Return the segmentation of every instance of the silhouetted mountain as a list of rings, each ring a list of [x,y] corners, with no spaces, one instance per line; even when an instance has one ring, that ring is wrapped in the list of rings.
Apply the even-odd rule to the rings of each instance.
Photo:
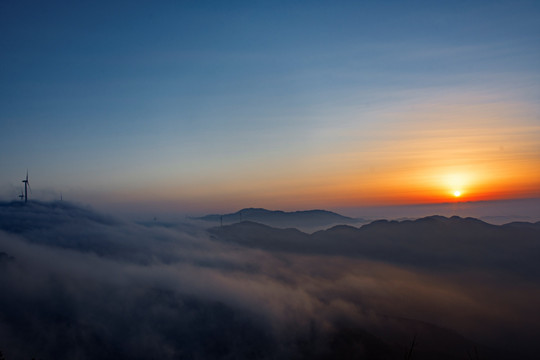
[[[275,211],[259,208],[246,208],[237,212],[229,214],[215,214],[192,218],[194,219],[212,222],[219,222],[223,219],[223,224],[231,224],[246,221],[252,221],[276,227],[283,228],[293,227],[297,228],[308,227],[321,227],[336,224],[348,224],[362,222],[364,219],[356,219],[344,216],[331,211],[321,210],[312,210],[289,212],[279,211]]]
[[[113,217],[101,214],[88,208],[83,208],[67,201],[44,202],[38,201],[28,201],[27,203],[21,202],[0,202],[0,230],[9,233],[18,235],[33,243],[93,253],[104,256],[128,258],[139,261],[147,261],[148,256],[144,255],[131,239],[120,240],[120,234],[114,234],[114,229],[125,225]]]
[[[117,220],[98,213],[90,209],[83,208],[67,201],[43,202],[33,200],[26,203],[18,201],[8,202],[0,202],[0,230],[16,233],[53,227],[68,223],[72,225],[90,222],[105,225],[114,225]]]
[[[463,360],[477,348],[480,359],[535,359],[540,350],[536,337],[540,330],[538,279],[540,223],[512,223],[497,227],[474,219],[431,217],[410,221],[377,221],[359,228],[343,225],[309,234],[293,228],[281,229],[250,221],[208,229],[193,221],[188,224],[152,222],[144,225],[123,221],[66,202],[32,203],[0,203],[0,348],[7,359],[150,359],[403,359],[417,334],[412,359]],[[515,352],[510,356],[498,347]]]
[[[499,268],[510,269],[528,277],[540,277],[540,263],[535,260],[540,259],[540,223],[512,223],[504,225],[492,225],[473,218],[431,216],[415,220],[397,221],[378,220],[358,228],[345,225],[336,226],[310,235],[294,229],[279,229],[250,222],[244,222],[222,227],[216,227],[209,230],[216,238],[252,247],[273,251],[280,251],[309,254],[327,254],[365,258],[409,265],[434,268],[443,270],[462,266]]]
[[[208,231],[222,239],[240,244],[245,246],[270,250],[301,252],[306,252],[306,248],[310,243],[311,236],[294,228],[282,229],[271,227],[267,225],[249,221],[243,221],[243,222],[227,226],[212,228]]]

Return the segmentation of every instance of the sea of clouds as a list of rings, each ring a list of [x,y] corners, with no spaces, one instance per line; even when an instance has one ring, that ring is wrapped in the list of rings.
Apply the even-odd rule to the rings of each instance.
[[[352,231],[349,227],[302,236],[302,246],[259,246],[272,239],[260,226],[247,223],[210,231],[192,223],[133,223],[65,202],[0,203],[0,348],[6,359],[306,359],[401,359],[413,348],[414,359],[464,359],[476,352],[487,358],[534,358],[540,350],[536,337],[540,330],[540,301],[539,262],[528,264],[538,256],[540,240],[538,225],[491,228],[497,246],[488,247],[483,233],[473,234],[469,248],[461,240],[446,263],[424,261],[432,255],[435,260],[448,251],[436,246],[441,230],[431,222],[413,230],[426,229],[420,242],[400,246],[379,256],[377,251],[346,248],[340,232]],[[380,242],[404,231],[404,239],[416,238],[410,229],[395,229],[396,223],[388,223],[371,236],[373,242]],[[461,220],[435,219],[459,235]],[[287,244],[289,230],[273,234],[277,244]],[[398,255],[408,248],[407,262]],[[435,245],[425,245],[429,236]],[[308,241],[314,241],[315,252]],[[370,243],[364,238],[357,243]],[[415,253],[421,254],[416,264]]]

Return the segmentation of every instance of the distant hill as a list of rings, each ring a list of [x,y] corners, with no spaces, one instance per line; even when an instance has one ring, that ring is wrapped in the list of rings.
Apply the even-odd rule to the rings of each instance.
[[[279,229],[251,222],[244,222],[222,227],[216,227],[209,230],[214,238],[247,246],[266,250],[310,254],[324,254],[366,258],[429,268],[444,269],[460,267],[487,267],[493,269],[509,269],[524,276],[540,278],[540,233],[540,223],[511,223],[504,225],[492,225],[473,218],[431,216],[416,220],[396,221],[379,220],[363,226],[359,228],[345,225],[336,226],[329,229],[308,234],[295,229]]]
[[[33,202],[0,202],[0,288],[1,348],[7,359],[71,359],[75,353],[81,358],[114,359],[158,358],[223,359],[404,359],[414,344],[411,360],[536,359],[540,351],[537,339],[540,323],[537,308],[540,297],[540,223],[516,222],[497,226],[472,218],[432,216],[416,220],[388,221],[382,220],[358,227],[343,224],[309,234],[294,228],[278,228],[251,221],[244,221],[204,230],[199,223],[127,222],[66,202]],[[305,212],[312,219],[328,211]],[[126,328],[130,329],[130,341],[124,341]],[[102,344],[116,344],[113,349]]]
[[[246,221],[250,221],[281,228],[296,227],[320,227],[338,224],[351,224],[363,221],[363,219],[357,219],[344,216],[331,211],[321,210],[310,210],[289,212],[268,210],[261,208],[245,208],[234,213],[226,214],[214,214],[192,218],[194,219],[219,223],[222,219],[224,224],[231,224]]]

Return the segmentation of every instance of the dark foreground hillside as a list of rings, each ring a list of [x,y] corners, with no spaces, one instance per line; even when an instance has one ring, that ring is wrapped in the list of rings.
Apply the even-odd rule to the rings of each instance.
[[[473,219],[432,217],[408,222],[377,222],[358,228],[340,226],[309,235],[293,229],[276,229],[250,222],[206,230],[183,224],[145,226],[116,219],[64,202],[47,203],[31,202],[26,205],[0,202],[0,349],[6,359],[312,359],[403,359],[412,351],[411,359],[477,359],[535,359],[540,351],[536,334],[540,333],[538,262],[539,224],[520,223],[496,227]]]

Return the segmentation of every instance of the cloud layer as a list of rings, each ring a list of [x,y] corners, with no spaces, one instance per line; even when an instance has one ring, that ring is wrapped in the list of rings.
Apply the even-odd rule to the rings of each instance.
[[[448,249],[427,245],[431,232],[418,237],[423,241],[412,242],[414,229],[403,230],[404,239],[410,242],[413,255],[422,253],[421,261],[401,261],[398,256],[375,256],[376,252],[352,255],[338,238],[341,227],[310,235],[319,239],[310,247],[308,234],[295,233],[307,241],[297,248],[260,246],[273,240],[279,245],[279,237],[262,232],[258,226],[244,230],[249,238],[260,243],[256,245],[231,240],[232,228],[228,237],[188,224],[163,225],[158,223],[144,226],[109,217],[64,202],[48,203],[31,202],[25,206],[18,203],[0,203],[0,349],[8,359],[89,359],[94,358],[159,359],[250,359],[403,358],[416,334],[415,359],[462,359],[476,347],[481,355],[492,359],[505,358],[508,353],[538,354],[533,335],[540,330],[536,307],[540,300],[537,271],[524,276],[519,251],[514,245],[490,247],[482,243]],[[498,258],[498,253],[510,251],[516,265],[468,261],[479,248],[478,259]],[[442,253],[451,252],[447,265],[422,260]],[[447,224],[451,234],[459,233],[460,223],[439,219]],[[520,234],[511,228],[504,228],[509,233]],[[445,243],[434,237],[432,244]],[[389,252],[392,244],[384,243]],[[522,251],[530,252],[534,245]]]

